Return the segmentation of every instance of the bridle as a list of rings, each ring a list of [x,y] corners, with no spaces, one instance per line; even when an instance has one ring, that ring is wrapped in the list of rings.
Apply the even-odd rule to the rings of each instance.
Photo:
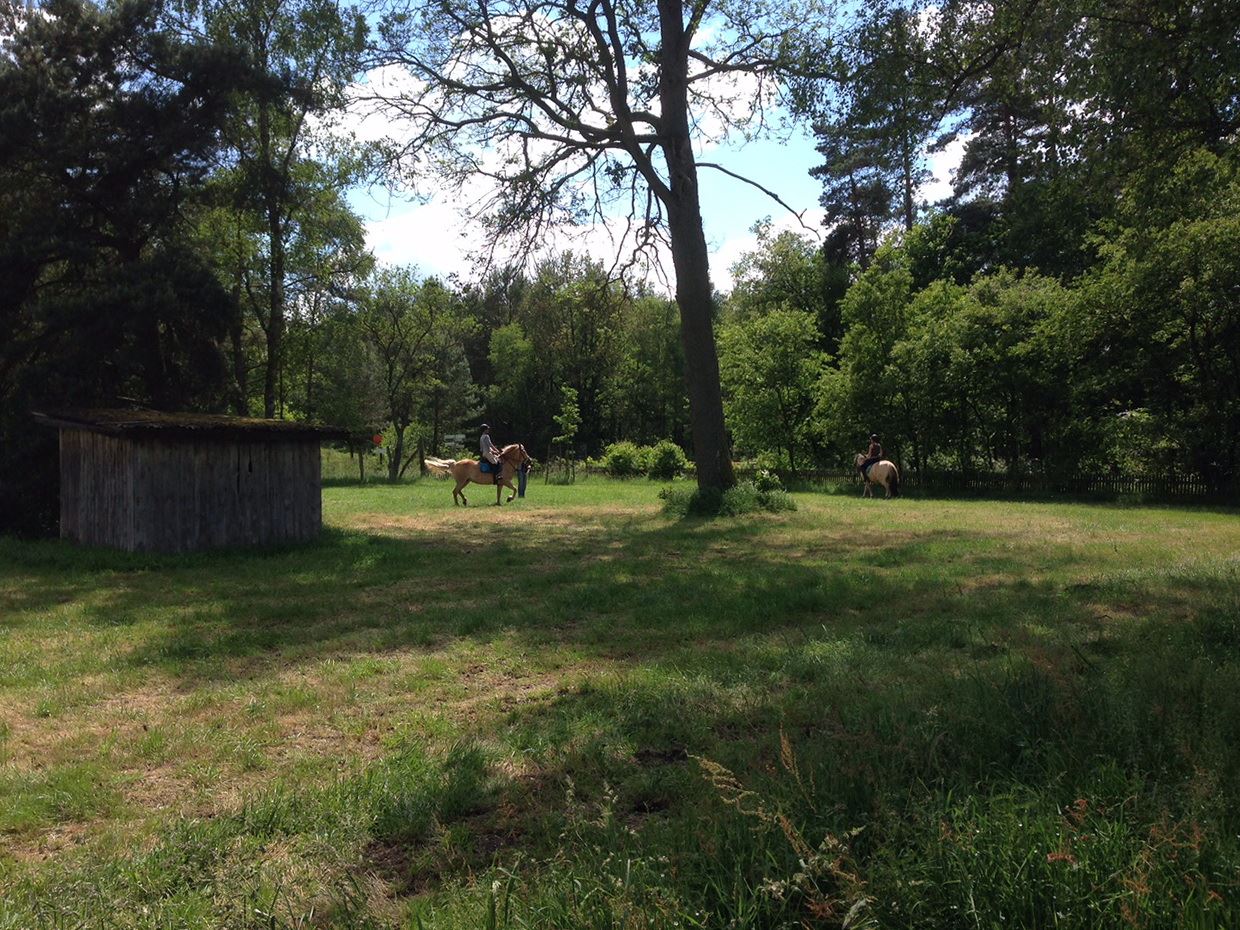
[[[531,459],[523,444],[517,443],[500,453],[501,460],[513,464],[514,468],[519,468],[521,464]]]

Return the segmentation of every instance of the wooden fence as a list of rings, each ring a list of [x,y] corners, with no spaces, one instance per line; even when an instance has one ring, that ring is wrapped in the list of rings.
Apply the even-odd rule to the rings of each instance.
[[[1199,477],[1181,476],[1157,478],[1122,476],[1086,476],[1056,477],[1033,474],[979,473],[967,474],[933,471],[903,473],[901,486],[904,491],[934,494],[992,496],[1062,496],[1112,500],[1126,498],[1154,501],[1240,504],[1240,482],[1234,481],[1213,486]],[[799,482],[818,483],[860,480],[852,469],[809,469],[794,473],[780,472],[781,479],[794,485]],[[739,469],[738,478],[752,477],[752,470]]]

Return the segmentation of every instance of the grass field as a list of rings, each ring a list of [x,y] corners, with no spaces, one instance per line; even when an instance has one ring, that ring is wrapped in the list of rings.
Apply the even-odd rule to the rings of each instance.
[[[0,928],[338,927],[343,928],[1240,927],[1240,517],[1228,512],[797,495],[797,513],[681,522],[660,513],[656,483],[591,480],[568,488],[533,484],[528,498],[509,507],[454,509],[445,483],[326,488],[323,541],[300,549],[150,558],[0,538]]]

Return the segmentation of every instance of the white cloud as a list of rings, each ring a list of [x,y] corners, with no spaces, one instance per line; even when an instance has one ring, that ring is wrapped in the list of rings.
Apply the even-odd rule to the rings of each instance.
[[[462,208],[441,194],[426,203],[394,200],[385,215],[365,222],[367,245],[381,263],[391,265],[416,265],[422,273],[443,277],[454,275],[467,279],[475,276],[483,259],[484,236],[476,223],[471,222]],[[620,250],[619,238],[625,233],[622,221],[585,227],[560,229],[544,242],[534,244],[537,252],[548,254],[569,250],[590,256],[609,268],[616,262],[628,258],[629,249]],[[497,251],[494,261],[501,263],[511,256],[517,244],[507,250]],[[655,288],[661,284],[658,273],[651,268],[646,278]],[[670,258],[663,256],[664,268],[671,270]]]
[[[405,68],[393,65],[373,69],[344,91],[348,102],[343,115],[337,117],[337,126],[363,142],[382,142],[399,137],[399,122],[390,110],[381,103],[382,99],[414,98],[425,88],[425,84],[417,79]]]
[[[731,291],[735,283],[730,269],[745,253],[754,251],[758,246],[758,236],[751,231],[744,234],[728,237],[711,251],[711,278],[715,288],[725,293]],[[772,238],[787,230],[800,236],[820,240],[824,211],[818,207],[805,210],[800,221],[786,212],[779,216],[772,217],[770,234]]]
[[[954,175],[962,159],[965,147],[973,134],[962,134],[946,146],[940,152],[927,152],[928,166],[933,179],[922,185],[920,191],[921,195],[927,202],[932,204],[952,196]]]
[[[425,273],[446,277],[453,274],[468,277],[470,270],[470,255],[479,245],[471,236],[459,213],[447,203],[433,200],[425,204],[401,202],[385,216],[367,221],[366,226],[367,245],[381,263],[391,265],[415,265]]]

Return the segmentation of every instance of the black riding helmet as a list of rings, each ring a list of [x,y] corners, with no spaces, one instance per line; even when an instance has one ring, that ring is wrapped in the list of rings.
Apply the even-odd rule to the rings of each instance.
[[[870,439],[872,441],[879,441],[879,435],[877,434],[871,434]]]

